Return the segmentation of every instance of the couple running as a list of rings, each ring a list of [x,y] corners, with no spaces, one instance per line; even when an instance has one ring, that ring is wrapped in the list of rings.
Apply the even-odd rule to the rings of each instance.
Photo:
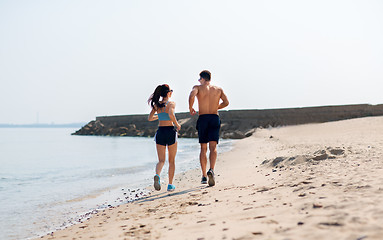
[[[204,70],[199,74],[200,78],[198,80],[200,84],[193,87],[189,97],[189,109],[191,116],[197,113],[193,107],[195,97],[197,97],[199,109],[198,110],[199,117],[196,126],[198,131],[199,141],[201,147],[200,154],[200,161],[202,173],[202,178],[201,183],[204,184],[208,183],[210,187],[215,185],[214,169],[217,157],[217,145],[219,140],[220,120],[218,114],[218,110],[228,106],[229,102],[222,88],[210,84],[211,74],[208,70]],[[168,191],[174,191],[175,187],[173,183],[175,168],[175,158],[177,150],[177,132],[182,128],[175,116],[175,103],[168,100],[171,98],[173,91],[167,84],[158,86],[150,97],[148,101],[152,108],[148,118],[149,121],[159,120],[159,126],[155,136],[157,152],[159,161],[156,166],[156,174],[154,177],[154,187],[157,191],[161,189],[160,180],[160,174],[165,162],[166,154],[166,146],[168,150],[169,169],[168,172],[169,178]],[[207,164],[207,150],[208,146],[210,151],[209,157],[210,163],[210,169],[206,172]]]

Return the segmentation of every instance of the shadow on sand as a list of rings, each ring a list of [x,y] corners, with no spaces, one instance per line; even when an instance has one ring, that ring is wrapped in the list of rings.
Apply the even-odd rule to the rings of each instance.
[[[177,192],[160,192],[160,193],[145,197],[142,198],[134,202],[136,203],[140,203],[153,201],[164,198],[180,195],[187,194],[187,193],[199,191],[203,189],[209,188],[209,186],[201,186],[193,188],[192,188]]]

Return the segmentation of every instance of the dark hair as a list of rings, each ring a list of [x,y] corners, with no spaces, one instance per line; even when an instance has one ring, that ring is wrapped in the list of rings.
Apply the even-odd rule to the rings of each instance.
[[[211,75],[210,71],[206,70],[204,70],[199,74],[201,78],[205,79],[206,81],[210,81],[211,79]]]
[[[169,91],[170,93],[170,87],[166,84],[161,85],[157,86],[154,92],[150,97],[148,100],[148,104],[150,104],[153,109],[156,105],[159,108],[161,108],[165,106],[165,103],[159,103],[160,97],[166,97],[168,93]]]

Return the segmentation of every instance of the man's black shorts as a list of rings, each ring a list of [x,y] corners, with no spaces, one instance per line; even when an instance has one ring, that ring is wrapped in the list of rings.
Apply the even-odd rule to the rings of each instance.
[[[199,143],[207,143],[211,141],[216,141],[218,144],[219,138],[219,134],[221,122],[219,116],[215,114],[205,114],[199,116],[196,127],[198,131],[199,141]]]
[[[159,126],[155,136],[155,142],[160,145],[167,146],[173,145],[177,140],[177,132],[174,127],[175,126]]]

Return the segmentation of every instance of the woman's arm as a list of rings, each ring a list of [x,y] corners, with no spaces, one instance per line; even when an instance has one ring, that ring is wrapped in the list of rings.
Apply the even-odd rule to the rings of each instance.
[[[148,117],[148,121],[153,121],[158,120],[158,117],[159,116],[155,115],[156,111],[155,107],[154,109],[153,107]]]
[[[181,126],[178,122],[176,118],[174,113],[175,109],[175,104],[176,103],[172,102],[168,104],[170,105],[169,112],[169,116],[171,120],[179,132],[180,128],[181,130]]]

